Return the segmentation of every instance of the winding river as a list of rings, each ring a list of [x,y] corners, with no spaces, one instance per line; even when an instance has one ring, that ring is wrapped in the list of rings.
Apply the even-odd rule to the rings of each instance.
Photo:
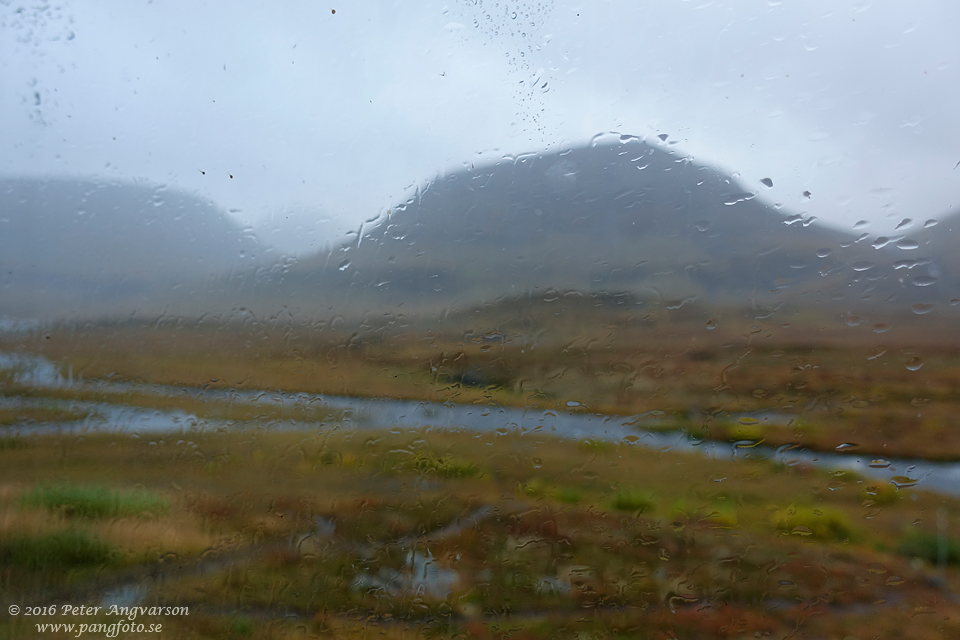
[[[130,405],[77,401],[59,401],[58,407],[88,414],[84,420],[6,427],[0,434],[7,435],[101,431],[147,434],[176,433],[195,430],[245,429],[254,428],[319,431],[338,429],[436,429],[533,434],[572,439],[598,439],[627,442],[663,451],[694,452],[708,457],[738,459],[773,459],[789,465],[801,463],[834,470],[849,470],[883,482],[892,482],[902,487],[911,486],[952,495],[960,495],[960,463],[891,458],[881,461],[852,451],[823,453],[788,447],[777,449],[745,443],[692,440],[683,433],[638,429],[636,416],[615,416],[576,412],[560,412],[538,409],[519,409],[490,404],[465,405],[268,391],[203,389],[111,382],[82,382],[63,375],[53,363],[38,357],[0,353],[0,371],[9,371],[16,383],[40,389],[67,388],[93,391],[142,393],[168,397],[186,394],[195,398],[267,406],[296,406],[327,410],[332,417],[320,422],[284,420],[245,422],[202,419],[183,411],[136,407]],[[0,407],[49,406],[50,399],[10,396],[0,397]],[[790,416],[771,414],[752,415],[760,422],[786,421]]]

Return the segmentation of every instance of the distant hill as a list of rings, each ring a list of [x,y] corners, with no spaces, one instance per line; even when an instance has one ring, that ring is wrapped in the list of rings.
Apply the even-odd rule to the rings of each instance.
[[[590,295],[594,301],[620,295],[669,308],[687,305],[790,307],[825,310],[834,315],[878,308],[897,313],[949,307],[960,295],[960,253],[955,251],[960,214],[941,216],[937,225],[918,218],[887,239],[841,232],[764,202],[761,192],[778,193],[770,181],[746,186],[715,168],[694,162],[661,146],[625,136],[617,142],[505,158],[491,165],[467,167],[442,175],[339,247],[298,259],[280,259],[205,200],[170,189],[144,185],[63,180],[0,180],[0,316],[84,317],[175,314],[186,318],[210,314],[222,319],[288,317],[305,320],[375,313],[461,311],[499,300],[550,299],[570,290]]]
[[[900,279],[929,287],[930,299],[958,305],[960,294],[960,207],[932,219],[917,219],[912,226],[904,230],[908,235],[894,242],[909,248],[905,255],[900,255],[894,263]],[[917,249],[909,249],[915,241]]]
[[[872,240],[830,229],[801,216],[774,208],[757,197],[767,184],[747,187],[721,172],[630,136],[620,142],[508,158],[489,166],[466,168],[440,177],[375,224],[365,227],[361,237],[330,252],[299,261],[270,284],[275,295],[288,290],[287,301],[302,305],[308,297],[368,308],[405,303],[408,307],[458,305],[540,291],[621,292],[678,303],[687,300],[730,305],[785,302],[792,305],[838,305],[848,308],[929,299],[957,287],[956,277],[947,285],[935,280],[945,275],[946,263],[926,252],[939,242],[920,237],[917,250],[907,250],[910,239],[871,246]],[[894,263],[915,259],[912,270]]]
[[[244,232],[211,202],[176,190],[153,185],[71,179],[0,178],[0,316],[44,316],[93,315],[150,306],[149,302],[166,296],[175,288],[190,288],[203,278],[237,269],[246,269],[264,250],[256,238]]]

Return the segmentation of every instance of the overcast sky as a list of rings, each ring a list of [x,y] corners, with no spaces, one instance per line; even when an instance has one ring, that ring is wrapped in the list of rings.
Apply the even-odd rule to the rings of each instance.
[[[859,218],[873,221],[873,232],[889,231],[906,217],[921,223],[960,204],[960,36],[960,4],[954,0],[905,2],[648,0],[572,3],[475,0],[251,3],[65,1],[56,5],[0,0],[0,175],[68,175],[164,183],[207,196],[270,242],[296,253],[319,247],[388,209],[438,173],[511,154],[572,146],[609,131],[637,135],[657,143],[664,133],[670,150],[725,169],[770,201],[849,229]],[[772,190],[759,185],[764,177],[774,181]]]

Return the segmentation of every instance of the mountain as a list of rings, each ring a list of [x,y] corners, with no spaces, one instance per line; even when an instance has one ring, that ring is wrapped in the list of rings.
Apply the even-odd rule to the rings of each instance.
[[[894,263],[901,280],[909,281],[929,289],[931,299],[956,304],[953,300],[960,297],[960,218],[960,207],[935,219],[919,220],[907,229],[919,228],[908,236],[888,239],[906,249],[909,255],[900,256]]]
[[[208,277],[235,269],[246,269],[265,249],[255,237],[245,233],[209,201],[172,189],[154,185],[57,178],[0,178],[0,316],[41,316],[96,315],[119,310],[130,311]]]
[[[758,196],[771,181],[748,188],[718,170],[630,136],[621,141],[507,158],[489,166],[464,168],[436,179],[403,204],[364,229],[352,243],[298,262],[268,283],[276,304],[307,305],[310,299],[344,307],[378,308],[383,305],[417,307],[464,305],[502,297],[549,291],[622,292],[679,303],[688,300],[731,305],[784,302],[798,306],[819,304],[861,307],[897,300],[921,300],[942,294],[943,286],[930,286],[942,267],[930,257],[906,269],[899,265],[911,240],[870,244],[870,240],[832,229],[765,203]]]
[[[674,153],[665,145],[626,136],[610,142],[505,158],[484,166],[467,166],[437,177],[388,213],[365,224],[349,243],[302,258],[269,261],[277,255],[240,230],[210,202],[172,189],[147,185],[69,180],[0,179],[0,316],[112,317],[213,314],[221,319],[291,317],[305,319],[402,311],[432,313],[508,299],[552,299],[570,290],[604,299],[622,295],[672,308],[694,302],[699,305],[817,308],[834,315],[880,308],[895,312],[949,307],[960,294],[960,255],[955,250],[960,214],[941,216],[938,224],[913,221],[888,238],[840,232],[765,202],[762,195],[778,193],[770,180],[746,186],[719,170]]]

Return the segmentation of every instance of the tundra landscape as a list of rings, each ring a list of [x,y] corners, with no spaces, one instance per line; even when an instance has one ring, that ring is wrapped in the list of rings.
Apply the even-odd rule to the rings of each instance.
[[[736,179],[628,135],[591,145],[514,157],[444,175],[340,244],[298,259],[282,258],[200,198],[150,185],[59,180],[6,180],[0,187],[3,216],[0,387],[0,606],[85,604],[102,610],[91,616],[12,616],[0,619],[0,637],[35,637],[37,623],[109,624],[109,606],[184,607],[190,615],[142,618],[177,638],[596,638],[944,638],[960,633],[960,424],[959,264],[953,251],[955,214],[913,220],[894,238],[848,234],[765,203]]]

